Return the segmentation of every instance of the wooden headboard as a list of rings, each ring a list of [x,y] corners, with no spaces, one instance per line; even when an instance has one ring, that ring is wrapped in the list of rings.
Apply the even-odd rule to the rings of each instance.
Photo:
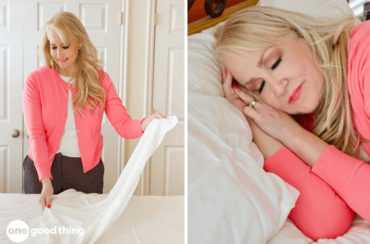
[[[200,32],[204,29],[211,27],[222,21],[226,20],[229,16],[238,11],[244,8],[255,5],[257,4],[258,0],[188,0],[188,35]],[[218,17],[210,17],[213,16],[220,16]]]
[[[258,0],[188,0],[188,35],[194,34],[211,27],[227,19],[231,15],[236,12],[240,10],[257,4]],[[363,20],[370,20],[370,2],[365,2],[363,8],[364,6]],[[221,6],[223,11],[221,11],[222,15],[216,18],[212,18],[209,13],[207,13],[205,5],[207,5],[209,10],[217,13],[221,10],[216,8]],[[348,4],[350,0],[346,0]]]

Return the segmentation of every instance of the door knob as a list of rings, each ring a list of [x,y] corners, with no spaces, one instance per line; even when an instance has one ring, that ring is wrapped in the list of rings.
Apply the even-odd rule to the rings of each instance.
[[[20,131],[17,129],[13,129],[12,137],[16,138],[17,137],[20,135]]]

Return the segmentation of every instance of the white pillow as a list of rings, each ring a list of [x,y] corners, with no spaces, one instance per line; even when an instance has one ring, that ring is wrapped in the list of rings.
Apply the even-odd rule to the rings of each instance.
[[[250,129],[242,114],[224,98],[221,85],[221,75],[211,46],[215,41],[213,33],[217,27],[213,27],[199,34],[189,36],[188,43],[188,153],[188,236],[189,243],[201,244],[214,243],[265,243],[278,232],[285,221],[298,196],[298,191],[273,174],[266,173],[262,170],[263,158],[255,144],[251,141],[252,137]],[[352,14],[345,0],[313,0],[309,1],[301,0],[261,0],[259,4],[287,9],[317,16],[327,16]]]
[[[214,41],[213,30],[188,37],[188,83],[189,87],[188,98],[188,163],[189,169],[188,180],[188,211],[189,215],[188,228],[189,243],[195,244],[220,243],[251,243],[255,244],[267,242],[273,235],[277,233],[285,221],[298,196],[298,191],[273,174],[263,172],[263,156],[252,141],[252,133],[243,115],[223,97],[220,72],[211,46]]]

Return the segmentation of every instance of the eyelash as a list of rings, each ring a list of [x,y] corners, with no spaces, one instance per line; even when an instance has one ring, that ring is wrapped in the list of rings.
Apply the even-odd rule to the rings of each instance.
[[[68,49],[70,47],[68,46],[63,46],[63,49]],[[55,47],[52,47],[50,48],[54,50],[58,48],[54,46]]]
[[[271,68],[272,70],[276,69],[276,68],[280,63],[281,61],[281,57],[279,57],[279,59],[273,64]],[[263,80],[260,87],[259,87],[258,92],[260,95],[263,90],[265,84],[265,80]]]
[[[263,89],[265,84],[265,80],[263,80],[259,89],[258,88],[258,92],[260,95]]]
[[[278,66],[281,61],[281,57],[279,57],[279,59],[272,65],[271,69],[273,70]]]

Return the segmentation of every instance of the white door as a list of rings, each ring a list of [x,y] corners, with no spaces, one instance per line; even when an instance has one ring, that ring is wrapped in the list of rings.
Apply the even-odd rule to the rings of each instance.
[[[180,195],[184,194],[184,96],[185,87],[184,82],[184,66],[185,62],[184,51],[185,26],[184,9],[184,0],[157,0],[157,23],[155,35],[155,53],[154,72],[153,95],[153,109],[165,115],[176,115],[179,120],[178,124],[166,137],[157,151],[152,157],[150,165],[150,190],[149,194],[156,195]]]
[[[3,192],[21,192],[22,178],[22,162],[29,149],[29,142],[24,124],[22,129],[22,90],[24,78],[32,71],[38,68],[41,64],[37,54],[37,50],[41,35],[41,28],[48,19],[61,10],[73,12],[79,18],[86,28],[93,43],[98,49],[99,57],[104,60],[104,69],[110,76],[117,90],[121,89],[120,60],[121,48],[121,0],[14,0],[10,1],[0,1],[0,31],[1,35],[0,44],[0,55],[7,55],[0,60],[0,80],[0,160],[0,187],[4,188]],[[104,192],[110,191],[120,173],[120,163],[118,157],[118,135],[104,115],[102,126],[102,132],[104,139],[104,147],[102,157],[105,167]],[[9,136],[14,128],[19,128],[24,136],[23,155],[21,150],[22,146],[21,137],[15,138]],[[9,188],[10,183],[16,186]],[[4,65],[4,60],[9,60]]]
[[[23,73],[22,61],[23,57],[22,41],[23,43],[22,24],[18,20],[23,18],[25,10],[14,1],[7,1],[1,0],[0,3],[0,192],[22,192],[22,139],[24,134],[22,132],[22,106],[21,99],[22,95]]]

